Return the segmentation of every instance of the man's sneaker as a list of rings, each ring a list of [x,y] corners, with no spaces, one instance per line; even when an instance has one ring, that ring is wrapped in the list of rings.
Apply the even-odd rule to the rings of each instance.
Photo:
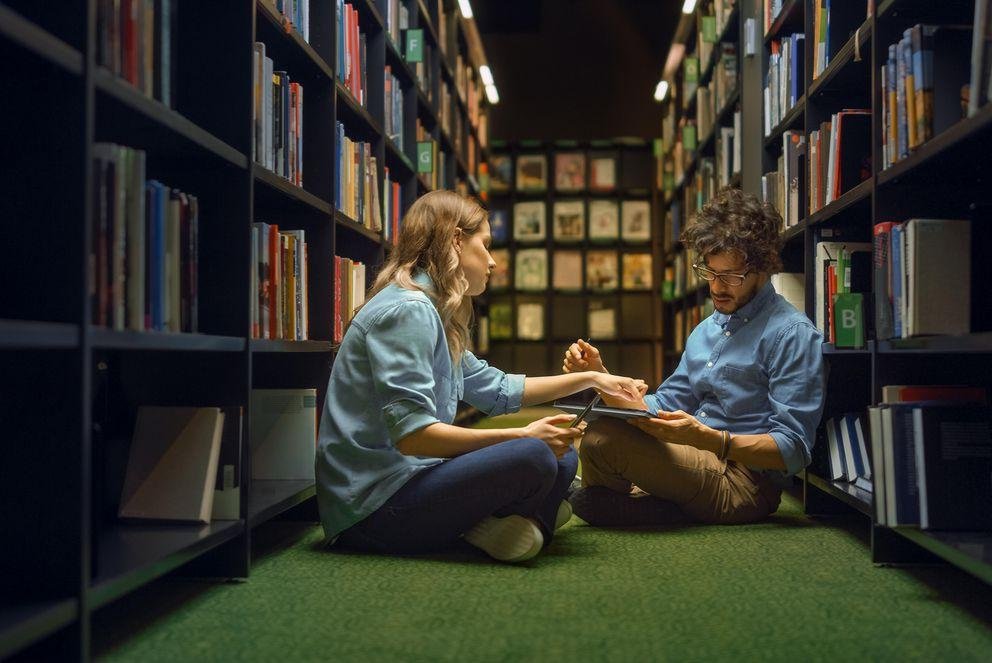
[[[469,543],[481,549],[495,559],[506,562],[521,562],[532,558],[539,553],[543,545],[544,539],[540,530],[534,522],[520,515],[512,515],[504,517],[487,517],[466,532],[462,537]]]
[[[573,516],[573,510],[571,504],[566,500],[562,500],[558,507],[554,529],[557,530],[564,526]]]

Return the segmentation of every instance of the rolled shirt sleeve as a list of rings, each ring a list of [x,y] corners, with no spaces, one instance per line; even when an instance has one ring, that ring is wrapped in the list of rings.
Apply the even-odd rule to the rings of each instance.
[[[434,395],[436,387],[432,363],[435,346],[441,337],[437,313],[428,301],[407,300],[386,311],[371,323],[366,336],[366,345],[374,388],[382,404],[384,418],[389,435],[394,445],[408,435],[439,421]],[[365,398],[364,394],[356,394],[355,398]]]
[[[525,376],[520,374],[508,374],[479,359],[469,351],[465,351],[462,360],[462,368],[464,388],[464,400],[481,411],[492,416],[516,412],[521,409]]]
[[[816,429],[823,411],[825,387],[822,353],[822,334],[811,324],[800,322],[782,331],[778,342],[773,350],[769,367],[769,404],[772,409],[768,434],[775,440],[786,466],[786,474],[793,475],[805,468],[811,461]]]

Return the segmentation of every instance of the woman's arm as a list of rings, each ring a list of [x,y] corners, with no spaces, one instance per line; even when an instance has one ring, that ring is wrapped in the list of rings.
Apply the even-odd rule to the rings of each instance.
[[[397,444],[397,448],[403,453],[409,455],[449,458],[513,439],[528,437],[540,439],[559,457],[566,453],[575,439],[581,436],[584,425],[579,428],[562,428],[558,426],[575,418],[570,414],[560,414],[538,420],[522,428],[488,429],[469,429],[442,423],[434,423],[404,437]]]
[[[612,396],[640,401],[646,387],[644,381],[593,371],[584,371],[554,376],[529,377],[525,379],[522,405],[527,406],[549,402],[588,388],[594,388],[601,391],[604,396]]]

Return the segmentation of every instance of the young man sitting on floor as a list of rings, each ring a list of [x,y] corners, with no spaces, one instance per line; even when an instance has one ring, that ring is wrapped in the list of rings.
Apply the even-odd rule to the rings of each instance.
[[[710,523],[743,523],[757,521],[776,511],[784,479],[807,467],[822,411],[825,387],[821,351],[822,335],[809,319],[774,291],[769,276],[781,270],[781,217],[768,205],[739,190],[725,189],[700,210],[694,223],[687,227],[680,239],[698,258],[692,269],[708,283],[715,311],[690,333],[678,368],[655,392],[636,402],[603,396],[604,404],[651,411],[657,418],[621,420],[604,416],[589,425],[580,448],[583,487],[573,491],[569,499],[577,516],[596,526],[664,525],[690,521]],[[607,371],[595,347],[580,339],[565,352],[563,371]]]

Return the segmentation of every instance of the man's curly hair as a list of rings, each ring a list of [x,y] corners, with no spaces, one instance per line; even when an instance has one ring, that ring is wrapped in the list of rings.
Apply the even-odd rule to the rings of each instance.
[[[736,251],[743,255],[750,269],[771,274],[781,271],[782,265],[780,254],[783,245],[781,237],[782,218],[769,203],[763,203],[755,196],[733,188],[724,188],[700,209],[693,222],[686,227],[681,236],[681,240],[686,247],[694,250],[701,260],[710,255],[727,251]]]

